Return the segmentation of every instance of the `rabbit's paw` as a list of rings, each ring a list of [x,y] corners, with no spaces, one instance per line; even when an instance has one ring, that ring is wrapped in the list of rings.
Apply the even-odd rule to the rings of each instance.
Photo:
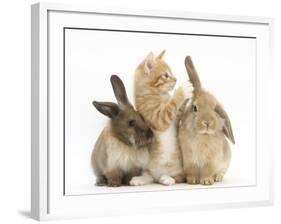
[[[187,183],[190,184],[199,184],[199,178],[196,176],[187,176],[186,179]]]
[[[117,187],[121,186],[122,182],[123,181],[119,178],[110,178],[112,179],[108,179],[108,183],[107,183],[109,187]]]
[[[175,184],[175,179],[172,178],[172,177],[165,175],[161,176],[159,179],[159,183],[165,185],[171,185]]]
[[[107,180],[105,176],[98,176],[96,179],[96,185],[99,186],[103,186],[107,184]]]
[[[214,179],[211,177],[205,177],[207,178],[203,178],[200,180],[200,184],[205,185],[210,185],[214,184]]]
[[[221,182],[222,181],[224,176],[222,175],[224,174],[216,174],[214,177],[215,182]]]

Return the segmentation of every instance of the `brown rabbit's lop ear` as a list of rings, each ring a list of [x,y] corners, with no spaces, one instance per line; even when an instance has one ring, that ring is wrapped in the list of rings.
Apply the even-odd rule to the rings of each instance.
[[[96,109],[101,113],[112,119],[113,118],[117,116],[119,112],[119,108],[117,104],[110,102],[100,102],[94,101],[92,102]]]
[[[223,131],[226,137],[234,144],[235,144],[235,141],[232,129],[231,123],[229,118],[227,114],[224,109],[223,109],[221,105],[216,105],[215,110],[224,121],[225,123],[223,127]]]
[[[190,56],[187,56],[185,59],[185,66],[191,83],[192,83],[194,90],[198,90],[201,89],[201,82],[200,80],[197,72]]]
[[[125,88],[125,87],[121,79],[116,75],[112,75],[110,79],[111,81],[112,87],[116,98],[119,105],[120,106],[124,106],[130,104],[128,100],[127,94]]]
[[[167,50],[163,50],[157,57],[158,59],[162,59],[166,51]]]

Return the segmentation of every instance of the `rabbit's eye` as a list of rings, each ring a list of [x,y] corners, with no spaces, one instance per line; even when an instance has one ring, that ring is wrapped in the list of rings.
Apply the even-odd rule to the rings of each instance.
[[[199,111],[198,110],[196,105],[193,105],[193,111],[195,112]]]
[[[144,117],[140,114],[139,115],[144,122]]]
[[[166,78],[169,78],[169,74],[166,72],[162,75]]]
[[[128,124],[130,127],[134,127],[136,124],[136,120],[130,120],[129,119]]]

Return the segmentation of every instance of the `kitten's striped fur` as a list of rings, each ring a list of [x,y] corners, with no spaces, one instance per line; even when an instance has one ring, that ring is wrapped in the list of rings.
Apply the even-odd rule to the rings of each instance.
[[[183,181],[182,166],[181,155],[177,144],[176,121],[177,114],[185,99],[185,95],[182,88],[177,89],[171,97],[168,92],[173,89],[176,83],[176,78],[167,64],[162,58],[165,52],[164,50],[156,58],[151,52],[137,68],[135,74],[135,101],[137,110],[141,114],[148,125],[150,127],[154,130],[154,142],[150,149],[150,161],[148,167],[148,173],[152,176],[154,180],[162,184],[168,185]],[[137,185],[148,184],[145,180],[142,183],[141,176],[132,179],[132,185]]]

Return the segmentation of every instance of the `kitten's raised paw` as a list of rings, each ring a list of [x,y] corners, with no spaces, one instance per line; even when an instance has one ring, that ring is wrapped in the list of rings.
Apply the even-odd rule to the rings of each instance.
[[[159,183],[164,185],[168,185],[166,186],[170,185],[174,185],[175,183],[175,179],[172,178],[172,177],[165,175],[161,176],[159,179]]]
[[[214,179],[211,177],[206,177],[208,178],[203,178],[200,180],[200,184],[205,185],[210,185],[214,184]]]
[[[187,82],[188,83],[185,83],[181,85],[180,84],[180,88],[182,88],[184,93],[184,97],[185,99],[189,99],[192,98],[193,94],[193,91],[194,89],[191,83]]]

